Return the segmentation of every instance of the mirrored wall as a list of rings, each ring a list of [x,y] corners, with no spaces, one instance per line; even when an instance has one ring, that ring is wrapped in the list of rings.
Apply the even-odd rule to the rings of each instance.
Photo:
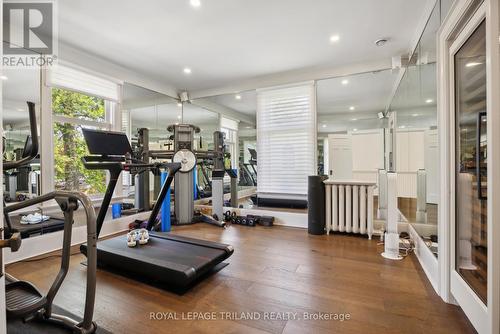
[[[251,199],[255,193],[257,182],[257,162],[256,139],[255,121],[256,111],[256,94],[254,90],[220,95],[197,99],[193,100],[193,105],[209,110],[218,114],[220,122],[219,125],[225,136],[226,150],[231,156],[231,166],[238,171],[238,188],[240,199],[240,205],[247,207],[252,207],[253,203]],[[226,176],[226,187],[225,192],[229,190],[228,185],[229,180]]]
[[[439,1],[435,7],[417,46],[411,57],[408,65],[394,97],[390,105],[389,111],[394,113],[396,122],[395,151],[395,170],[398,174],[398,206],[401,213],[423,239],[437,257],[437,231],[439,191],[439,152],[438,148],[436,66],[436,35],[441,22],[442,12]]]
[[[30,128],[30,121],[27,102],[33,102],[35,105],[38,141],[40,141],[41,68],[21,68],[19,69],[3,69],[1,78],[2,84],[3,121],[2,125],[3,133],[3,161],[14,161],[29,156],[32,146],[32,138]],[[28,163],[15,169],[3,170],[3,202],[8,205],[41,195],[42,181],[40,175],[40,155],[38,155]],[[17,211],[9,215],[8,219],[4,219],[5,235],[15,232],[20,232],[23,238],[32,235],[39,235],[50,229],[40,218],[44,214],[40,208],[31,208],[27,210]],[[39,224],[40,228],[36,229],[33,225],[27,228],[28,224]],[[38,214],[36,219],[28,214]],[[30,231],[37,229],[33,233]]]
[[[36,115],[39,133],[40,125],[41,69],[37,68],[30,69],[5,69],[2,71],[3,91],[3,136],[4,140],[3,155],[3,160],[11,161],[20,159],[27,154],[31,147],[30,124],[27,101],[35,103]],[[4,171],[4,198],[7,203],[21,201],[25,199],[39,195],[41,190],[40,167],[40,160],[38,155],[32,162],[15,170]]]
[[[386,109],[389,97],[396,81],[397,73],[389,69],[323,80],[317,81],[318,144],[318,174],[330,175],[331,179],[376,182],[378,169],[385,169],[384,148],[384,130],[387,125],[387,119],[382,116]]]

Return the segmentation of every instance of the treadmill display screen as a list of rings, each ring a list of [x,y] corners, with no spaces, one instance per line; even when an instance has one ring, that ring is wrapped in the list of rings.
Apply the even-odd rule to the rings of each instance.
[[[127,137],[124,133],[107,131],[86,129],[84,128],[82,131],[90,154],[98,155],[117,156],[122,156],[128,153],[132,153],[132,149],[129,141]]]

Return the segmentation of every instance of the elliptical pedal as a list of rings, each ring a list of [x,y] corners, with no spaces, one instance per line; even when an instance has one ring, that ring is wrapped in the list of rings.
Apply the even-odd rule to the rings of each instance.
[[[43,308],[45,301],[44,297],[35,286],[28,282],[22,281],[17,281],[6,284],[6,310],[8,316],[17,318],[24,317],[31,314],[39,309]]]

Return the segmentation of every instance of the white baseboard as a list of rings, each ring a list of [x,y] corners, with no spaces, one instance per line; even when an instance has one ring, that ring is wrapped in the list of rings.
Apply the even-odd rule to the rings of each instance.
[[[438,260],[428,247],[420,236],[416,231],[411,224],[408,224],[409,233],[411,238],[415,244],[415,253],[418,259],[420,264],[424,271],[427,277],[437,294],[439,294],[439,275]]]

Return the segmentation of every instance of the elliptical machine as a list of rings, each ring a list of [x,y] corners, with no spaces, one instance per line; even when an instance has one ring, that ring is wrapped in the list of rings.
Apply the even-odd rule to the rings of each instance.
[[[64,215],[64,225],[61,267],[48,293],[44,295],[30,282],[18,280],[6,273],[6,310],[8,319],[21,318],[26,321],[35,319],[39,319],[59,324],[70,329],[75,333],[86,334],[95,333],[97,326],[92,320],[94,308],[96,284],[96,265],[97,261],[96,244],[96,216],[90,199],[84,194],[80,192],[62,191],[56,191],[12,205],[4,206],[4,219],[9,220],[9,213],[51,200],[56,200]],[[78,208],[80,202],[86,214],[87,220],[87,241],[90,250],[88,256],[86,295],[83,322],[66,316],[52,313],[54,299],[68,272],[71,253],[71,238],[74,213]],[[38,153],[38,139],[35,108],[35,104],[27,101],[29,112],[30,128],[32,143],[30,153],[19,160],[13,161],[3,161],[3,170],[10,170],[24,166],[34,159]],[[8,247],[15,253],[21,246],[21,234],[17,232],[11,235],[9,239],[0,241],[0,248]]]

